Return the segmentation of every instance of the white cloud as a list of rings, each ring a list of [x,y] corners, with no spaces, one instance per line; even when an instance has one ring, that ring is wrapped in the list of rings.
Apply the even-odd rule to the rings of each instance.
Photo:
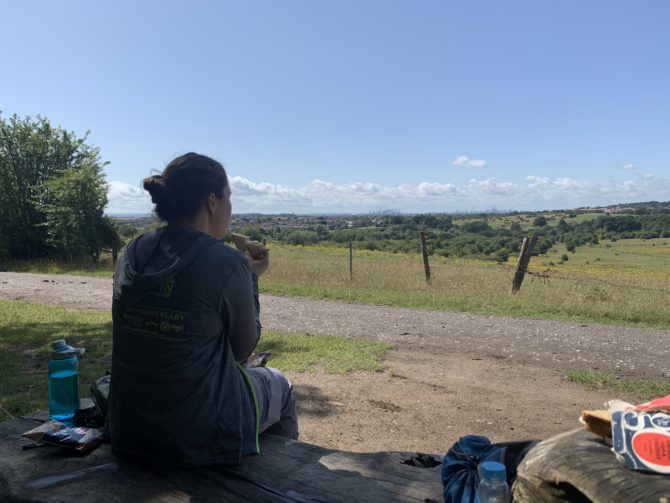
[[[460,186],[450,183],[424,182],[414,185],[387,186],[369,182],[338,184],[317,179],[299,188],[264,182],[260,183],[237,177],[230,177],[234,211],[238,213],[317,213],[324,212],[357,213],[382,209],[397,208],[404,212],[434,212],[481,211],[491,208],[510,210],[566,209],[585,206],[601,206],[618,203],[654,200],[668,200],[670,196],[670,178],[637,174],[631,180],[600,182],[562,177],[556,178],[529,176],[521,183],[498,180],[494,178],[473,179]],[[111,182],[108,213],[143,213],[151,210],[150,200],[145,191],[123,182]]]
[[[110,214],[133,213],[148,213],[153,209],[149,194],[141,188],[119,181],[109,182],[108,200],[109,202],[105,212]]]
[[[620,169],[625,170],[633,170],[637,168],[637,165],[636,165],[632,163],[626,163],[622,165],[621,164]]]
[[[478,169],[485,168],[487,164],[486,160],[478,159],[471,159],[466,156],[460,156],[455,159],[451,162],[454,166],[467,168],[474,169]]]

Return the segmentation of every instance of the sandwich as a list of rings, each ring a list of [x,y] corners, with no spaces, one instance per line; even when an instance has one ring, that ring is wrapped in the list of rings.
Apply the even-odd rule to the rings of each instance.
[[[251,240],[246,236],[240,234],[232,233],[232,237],[234,244],[237,249],[243,253],[248,252],[254,260],[260,259],[269,249],[262,243],[257,241]]]
[[[609,410],[582,410],[580,421],[585,426],[586,430],[590,431],[595,434],[607,438],[612,438],[611,413]]]

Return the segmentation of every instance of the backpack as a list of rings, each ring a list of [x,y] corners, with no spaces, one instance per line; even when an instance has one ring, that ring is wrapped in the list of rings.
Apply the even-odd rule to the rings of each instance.
[[[516,469],[526,453],[538,442],[534,440],[498,443],[492,444],[487,437],[476,435],[466,435],[458,440],[445,455],[441,471],[441,476],[444,489],[443,494],[445,503],[479,503],[477,492],[479,481],[478,467],[481,462],[488,461],[494,461],[504,464],[507,470],[507,481],[510,487],[516,478]]]

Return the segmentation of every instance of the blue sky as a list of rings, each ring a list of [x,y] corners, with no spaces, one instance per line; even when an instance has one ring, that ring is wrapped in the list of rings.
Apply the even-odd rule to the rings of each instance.
[[[100,147],[110,185],[109,213],[139,212],[151,209],[140,180],[187,150],[205,153],[225,163],[231,180],[235,212],[357,212],[394,208],[407,212],[501,209],[556,209],[670,198],[670,67],[668,63],[670,3],[664,0],[627,1],[593,0],[346,1],[113,1],[3,1],[0,34],[0,109],[4,115],[43,115],[57,125],[81,134],[90,129],[89,142]]]

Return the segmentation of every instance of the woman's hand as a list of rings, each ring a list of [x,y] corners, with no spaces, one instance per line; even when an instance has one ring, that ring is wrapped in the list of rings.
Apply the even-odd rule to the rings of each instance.
[[[246,251],[247,260],[252,271],[259,277],[268,270],[269,266],[269,250],[264,250],[263,254],[254,259],[248,251]]]

